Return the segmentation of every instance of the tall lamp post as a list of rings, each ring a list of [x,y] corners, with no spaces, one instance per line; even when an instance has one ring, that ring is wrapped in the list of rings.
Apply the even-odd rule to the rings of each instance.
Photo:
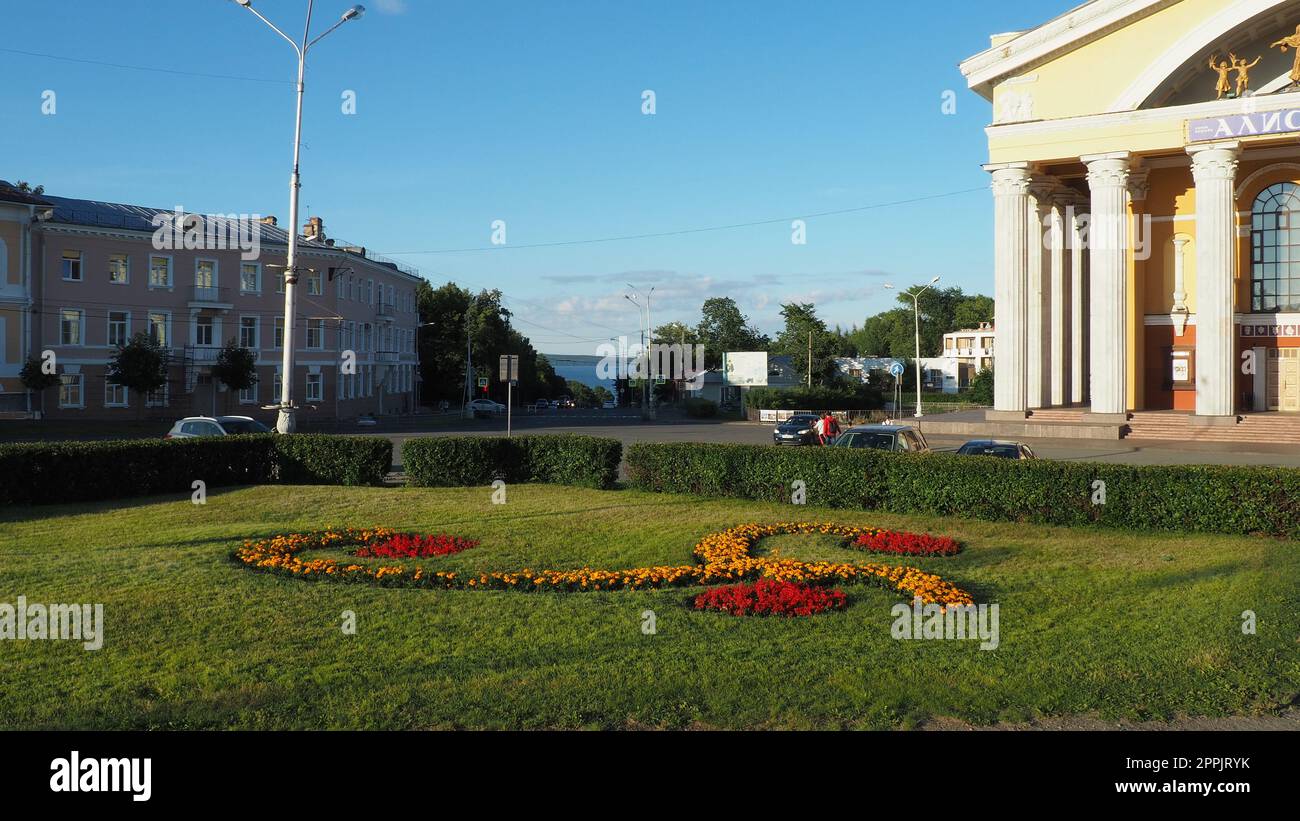
[[[649,382],[651,367],[650,350],[653,344],[653,332],[651,323],[650,300],[655,287],[651,287],[649,291],[643,295],[639,293],[633,285],[628,284],[636,296],[625,295],[625,298],[632,302],[641,312],[642,306],[635,297],[640,295],[645,299],[644,314],[644,326],[646,330],[643,343],[643,351],[646,363],[643,393],[643,414],[652,413],[653,392],[650,388]]]
[[[935,276],[928,284],[921,286],[916,286],[902,293],[912,299],[914,304],[915,353],[916,363],[916,409],[914,415],[917,419],[922,417],[921,386],[922,378],[919,331],[919,296],[940,281],[940,276]],[[893,284],[884,284],[885,288],[893,289]]]
[[[287,255],[285,273],[285,306],[281,393],[278,409],[277,430],[281,433],[293,433],[296,427],[294,414],[297,408],[292,402],[291,391],[294,379],[294,334],[297,274],[296,264],[300,179],[299,170],[306,56],[310,48],[348,21],[360,18],[365,12],[364,6],[356,5],[347,10],[336,23],[316,38],[309,40],[314,0],[309,0],[306,21],[301,43],[288,36],[252,6],[252,0],[232,0],[248,10],[290,44],[298,56],[295,127],[293,150],[293,164],[290,186],[290,205]]]

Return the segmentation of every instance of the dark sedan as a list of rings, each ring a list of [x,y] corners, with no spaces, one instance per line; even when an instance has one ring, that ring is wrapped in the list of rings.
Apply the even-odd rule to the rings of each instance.
[[[961,455],[977,455],[1016,460],[1024,460],[1036,458],[1031,449],[1026,444],[1010,441],[988,440],[974,440],[966,443],[956,452]]]
[[[819,444],[815,428],[818,419],[816,415],[806,414],[804,415],[796,415],[785,421],[778,423],[773,432],[774,444],[814,445]]]

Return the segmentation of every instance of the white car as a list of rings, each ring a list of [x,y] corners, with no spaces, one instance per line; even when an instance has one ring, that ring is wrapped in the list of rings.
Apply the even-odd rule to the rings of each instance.
[[[605,400],[602,405],[602,409],[616,409],[617,405],[616,401],[612,400]]]
[[[468,409],[474,413],[504,413],[506,409],[505,405],[486,399],[475,399],[468,403]]]
[[[198,416],[184,418],[176,422],[170,431],[165,435],[164,439],[177,439],[210,436],[222,436],[271,432],[270,428],[258,421],[246,416],[223,416],[213,417]]]

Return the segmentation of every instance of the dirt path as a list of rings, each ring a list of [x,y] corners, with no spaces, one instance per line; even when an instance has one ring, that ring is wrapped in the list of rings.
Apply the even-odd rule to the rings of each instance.
[[[1125,731],[1154,731],[1177,730],[1206,731],[1300,731],[1300,708],[1290,708],[1279,715],[1263,716],[1234,716],[1214,718],[1182,717],[1167,721],[1134,722],[1130,721],[1107,721],[1095,716],[1050,717],[1028,722],[1000,723],[987,726],[975,726],[961,720],[946,718],[935,719],[920,726],[920,730],[1021,731],[1095,731],[1102,730]]]

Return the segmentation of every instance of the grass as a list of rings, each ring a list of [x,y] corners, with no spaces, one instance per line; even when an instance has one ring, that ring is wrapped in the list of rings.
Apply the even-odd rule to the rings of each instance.
[[[1300,611],[1300,554],[1294,543],[1221,536],[1149,535],[823,510],[633,492],[515,485],[505,505],[490,504],[491,489],[248,488],[211,493],[204,507],[176,497],[69,507],[18,508],[0,512],[0,602],[103,602],[107,635],[103,649],[87,653],[78,642],[0,641],[0,728],[598,728],[653,727],[792,728],[894,728],[946,716],[978,723],[1084,713],[1132,719],[1265,713],[1294,702],[1300,689],[1295,613]],[[793,518],[867,524],[951,534],[968,544],[960,557],[914,561],[1000,606],[1001,647],[981,652],[977,642],[892,640],[890,608],[899,598],[875,588],[849,587],[849,609],[808,619],[741,619],[689,610],[690,589],[579,594],[404,590],[279,578],[233,566],[226,555],[242,538],[343,524],[455,533],[483,540],[479,548],[433,561],[462,570],[630,566],[688,562],[698,537],[740,522]],[[776,537],[759,548],[793,558],[877,561],[814,537]],[[1257,613],[1258,635],[1242,635],[1241,613]],[[642,634],[642,612],[656,613],[657,635]],[[345,609],[356,613],[357,635],[340,631]]]

